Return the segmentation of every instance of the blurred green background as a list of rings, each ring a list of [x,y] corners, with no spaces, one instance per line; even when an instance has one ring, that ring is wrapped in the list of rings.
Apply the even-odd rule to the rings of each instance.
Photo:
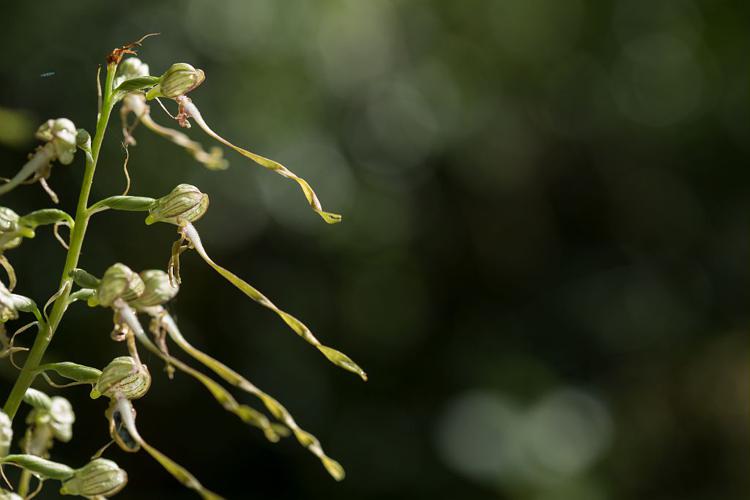
[[[748,363],[750,155],[750,3],[742,1],[552,0],[270,0],[80,1],[5,2],[0,23],[3,52],[0,70],[0,176],[12,176],[35,145],[33,129],[46,118],[64,116],[92,132],[96,108],[94,74],[109,50],[155,30],[163,34],[147,41],[139,54],[158,75],[174,62],[189,62],[206,71],[207,81],[191,95],[215,129],[229,139],[281,162],[310,181],[327,209],[344,214],[344,223],[329,227],[310,211],[296,185],[228,151],[229,171],[208,172],[180,150],[141,127],[129,161],[135,195],[160,196],[182,181],[195,184],[211,196],[211,209],[197,225],[210,254],[310,325],[323,341],[346,352],[369,372],[368,384],[332,366],[286,328],[276,316],[246,299],[190,252],[183,257],[183,287],[172,308],[186,336],[279,398],[347,469],[348,478],[337,485],[309,453],[290,440],[274,445],[218,407],[199,385],[183,375],[168,382],[157,359],[144,356],[155,376],[152,392],[137,404],[139,428],[147,440],[191,469],[208,486],[231,498],[320,499],[740,499],[750,492],[750,367]],[[166,266],[175,228],[165,225],[145,227],[139,214],[104,213],[91,223],[80,265],[97,274],[117,260],[140,269]],[[47,357],[101,366],[126,349],[110,340],[111,313],[75,305],[69,311]],[[19,291],[42,303],[54,292],[65,254],[44,229],[8,255],[19,273]],[[73,443],[55,445],[53,456],[79,466],[107,440],[104,404],[76,388],[64,391],[75,403],[78,416]],[[130,472],[130,484],[118,498],[191,498],[145,454],[127,455],[113,448],[108,454]],[[107,137],[92,196],[119,194],[124,186],[119,129],[115,118]],[[55,166],[50,182],[61,198],[61,208],[73,211],[83,168],[80,158],[71,167]],[[20,214],[51,204],[39,186],[23,186],[1,200]],[[6,392],[16,373],[6,362],[0,370]],[[195,127],[188,133],[208,146],[212,143]],[[154,108],[154,118],[165,125],[170,118]],[[52,484],[40,498],[56,498]]]

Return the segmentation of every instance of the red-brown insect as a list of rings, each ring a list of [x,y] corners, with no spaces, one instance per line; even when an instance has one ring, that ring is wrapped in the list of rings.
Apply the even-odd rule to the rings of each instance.
[[[159,35],[161,33],[151,33],[145,35],[138,40],[124,45],[122,47],[116,48],[108,55],[106,60],[108,64],[119,64],[123,56],[127,54],[134,55],[138,53],[133,49],[141,46],[143,41],[147,38],[153,36]]]

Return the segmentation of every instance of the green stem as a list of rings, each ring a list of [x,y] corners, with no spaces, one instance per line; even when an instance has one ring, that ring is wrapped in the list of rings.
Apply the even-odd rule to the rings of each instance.
[[[23,498],[24,498],[28,495],[30,484],[31,477],[31,473],[27,469],[23,469],[19,482],[18,490],[18,494]]]
[[[117,64],[110,64],[107,68],[107,74],[102,111],[98,118],[95,133],[92,144],[91,156],[87,159],[75,217],[75,224],[71,236],[70,245],[62,273],[60,287],[62,291],[55,301],[47,323],[42,325],[37,335],[28,357],[7,399],[3,411],[13,420],[25,393],[34,380],[37,374],[37,369],[50,342],[60,323],[67,308],[72,281],[69,275],[72,269],[77,267],[90,215],[88,208],[88,202],[99,154],[109,118],[115,102],[112,95],[112,84]]]

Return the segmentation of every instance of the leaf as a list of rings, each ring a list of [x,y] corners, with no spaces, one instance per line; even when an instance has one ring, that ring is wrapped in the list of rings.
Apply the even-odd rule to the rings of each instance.
[[[49,225],[59,223],[63,223],[67,225],[71,228],[75,225],[72,217],[64,211],[57,209],[41,209],[22,216],[19,220],[19,225],[32,229],[36,229],[39,225]]]
[[[99,286],[101,280],[93,275],[84,270],[80,268],[75,268],[70,271],[69,275],[73,280],[75,284],[82,288],[95,289]]]
[[[47,479],[65,480],[73,476],[76,470],[66,465],[61,463],[50,461],[34,455],[24,454],[11,454],[0,459],[0,463],[5,464],[13,464],[19,466],[37,476]]]
[[[114,90],[115,93],[125,93],[142,90],[149,88],[159,83],[161,77],[151,76],[144,76],[127,79]]]
[[[155,199],[146,197],[128,196],[114,196],[103,199],[91,206],[89,209],[90,214],[109,209],[125,211],[148,211],[156,201]]]
[[[99,369],[71,362],[60,362],[56,363],[50,363],[41,365],[37,368],[37,372],[50,371],[54,371],[59,375],[74,381],[89,384],[96,384],[102,373]]]

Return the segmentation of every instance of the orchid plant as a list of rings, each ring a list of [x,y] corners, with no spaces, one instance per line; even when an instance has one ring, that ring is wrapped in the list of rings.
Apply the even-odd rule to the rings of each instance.
[[[50,481],[60,481],[60,494],[102,499],[120,492],[129,480],[126,472],[104,455],[113,442],[126,452],[145,451],[181,483],[206,499],[223,498],[202,485],[194,475],[149,443],[137,430],[135,403],[148,394],[152,374],[139,355],[140,348],[149,351],[164,363],[168,377],[177,370],[197,380],[224,409],[259,430],[273,443],[290,435],[317,457],[332,477],[339,481],[345,476],[342,466],[326,454],[317,438],[300,427],[285,406],[227,365],[193,346],[164,306],[177,295],[181,283],[180,253],[193,249],[214,270],[251,299],[274,312],[295,332],[334,364],[367,380],[365,372],[345,354],[320,342],[307,325],[281,308],[243,279],[215,262],[209,255],[195,225],[209,207],[209,197],[193,185],[181,184],[159,199],[129,195],[130,178],[125,164],[128,189],[123,193],[90,203],[89,198],[101,148],[111,113],[119,105],[124,145],[135,145],[134,130],[140,125],[182,148],[207,169],[223,169],[228,166],[219,147],[207,150],[180,130],[194,123],[211,138],[258,164],[298,183],[312,210],[330,225],[341,221],[341,215],[325,211],[310,185],[283,165],[233,144],[207,125],[197,105],[187,94],[205,81],[205,73],[184,62],[171,65],[161,76],[151,76],[149,66],[135,56],[144,39],[115,49],[108,55],[103,87],[98,74],[99,102],[94,137],[65,118],[51,119],[40,126],[35,136],[42,142],[15,176],[0,186],[0,196],[24,184],[39,182],[55,204],[59,199],[48,182],[54,164],[72,165],[79,150],[85,158],[85,169],[74,216],[56,208],[46,208],[20,216],[10,208],[0,206],[0,263],[7,275],[7,283],[0,280],[0,356],[8,358],[17,367],[13,357],[24,351],[27,355],[0,414],[0,473],[5,465],[23,469],[16,485],[7,480],[0,492],[0,499],[32,498]],[[166,268],[137,271],[118,261],[98,276],[79,267],[79,260],[90,218],[107,210],[144,212],[146,225],[160,222],[175,225],[178,233]],[[69,306],[76,302],[110,310],[113,316],[112,341],[124,343],[124,351],[101,369],[74,362],[43,363],[44,354],[54,337]],[[109,429],[102,427],[103,445],[87,463],[76,468],[50,459],[54,441],[68,442],[73,438],[74,408],[64,396],[51,396],[31,386],[39,376],[55,388],[64,387],[51,380],[53,375],[67,380],[69,385],[91,385],[91,399],[105,397],[109,402],[105,411]],[[6,252],[20,246],[25,238],[33,238],[38,227],[52,225],[53,233],[68,252],[56,291],[41,309],[31,298],[14,293],[19,280]],[[166,111],[163,100],[177,103],[176,128],[156,123],[150,106],[156,102]],[[12,453],[14,420],[22,403],[30,407],[19,453]],[[16,345],[16,334],[34,327],[37,335],[31,349]],[[226,386],[258,398],[263,411],[239,402]],[[9,335],[5,325],[24,314],[33,314],[33,320]],[[169,350],[172,343],[206,371],[193,367]],[[68,242],[59,232],[60,226],[69,228]],[[140,320],[149,319],[147,328]]]

